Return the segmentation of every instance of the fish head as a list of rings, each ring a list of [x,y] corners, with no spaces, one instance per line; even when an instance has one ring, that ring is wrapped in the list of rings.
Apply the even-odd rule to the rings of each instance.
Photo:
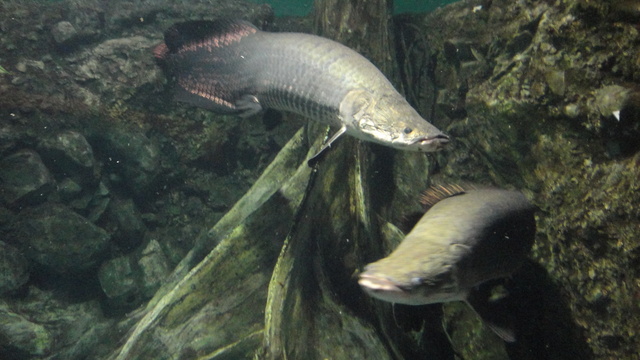
[[[460,290],[450,272],[445,272],[435,275],[412,271],[407,272],[394,264],[388,262],[386,258],[377,262],[367,265],[364,272],[360,274],[358,283],[367,294],[377,299],[389,302],[411,305],[420,305],[465,300],[467,292]]]
[[[378,97],[372,96],[368,106],[362,108],[362,110],[354,115],[355,125],[359,134],[355,136],[401,150],[425,152],[433,152],[442,149],[449,141],[449,137],[441,131],[421,117],[409,103],[397,93]]]

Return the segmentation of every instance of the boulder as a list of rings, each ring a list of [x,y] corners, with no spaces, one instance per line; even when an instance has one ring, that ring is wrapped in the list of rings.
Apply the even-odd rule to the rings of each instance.
[[[27,282],[29,278],[29,266],[27,260],[18,249],[0,240],[0,295],[12,292],[19,288]]]
[[[41,140],[39,148],[44,160],[57,177],[63,178],[70,178],[79,184],[96,184],[97,177],[94,171],[96,164],[92,147],[83,135],[76,131],[69,130],[58,133],[54,136]]]
[[[146,230],[146,226],[142,220],[142,216],[138,210],[132,199],[112,199],[109,203],[107,210],[107,217],[108,225],[112,233],[113,240],[125,251],[133,249],[142,243]]]
[[[58,273],[76,272],[84,270],[96,265],[103,256],[109,244],[110,236],[105,230],[95,225],[63,205],[57,204],[45,204],[33,208],[27,209],[19,214],[18,225],[11,235],[14,244],[21,249],[27,257],[38,264]]]
[[[0,303],[0,356],[6,357],[10,354],[16,358],[30,359],[47,355],[50,351],[54,344],[54,338],[50,332],[42,325],[31,321],[25,317],[10,311],[6,305]]]
[[[30,149],[24,149],[6,157],[0,161],[0,197],[4,203],[11,206],[15,206],[40,203],[46,200],[48,195],[53,191],[55,186],[54,180],[38,153]]]
[[[142,195],[149,190],[149,186],[154,182],[161,170],[160,161],[160,150],[158,145],[143,133],[138,131],[130,131],[124,128],[114,128],[95,135],[92,139],[96,152],[100,154],[106,169],[110,173],[112,183],[125,187],[136,195]]]

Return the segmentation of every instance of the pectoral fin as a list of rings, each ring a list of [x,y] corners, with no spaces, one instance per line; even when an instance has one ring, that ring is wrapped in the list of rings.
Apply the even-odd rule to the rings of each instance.
[[[330,148],[334,141],[335,141],[348,130],[346,126],[342,126],[332,137],[327,140],[327,141],[316,154],[309,159],[307,163],[309,167],[313,167],[319,161],[320,161],[327,149]]]
[[[515,329],[515,319],[509,310],[508,301],[505,297],[494,299],[490,299],[491,295],[481,291],[471,291],[467,297],[466,302],[476,313],[490,329],[502,339],[507,342],[516,342]]]

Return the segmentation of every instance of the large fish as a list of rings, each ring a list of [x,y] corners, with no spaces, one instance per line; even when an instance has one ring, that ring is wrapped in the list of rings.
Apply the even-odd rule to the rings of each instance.
[[[472,303],[478,296],[472,296],[475,287],[489,280],[509,276],[518,269],[526,258],[534,241],[535,231],[534,207],[520,192],[489,188],[467,190],[459,187],[431,188],[424,196],[425,201],[430,207],[396,249],[387,257],[366,266],[359,278],[359,284],[371,296],[388,302],[417,305],[455,301],[467,301],[483,319],[488,321],[479,310],[483,307]],[[489,322],[489,326],[506,341],[515,341],[512,329]]]
[[[339,129],[326,144],[323,150],[342,134],[346,133],[359,139],[377,143],[399,149],[428,152],[437,150],[449,141],[448,137],[420,116],[394,88],[384,75],[368,60],[356,52],[336,42],[317,36],[300,33],[273,33],[261,31],[248,22],[239,20],[221,20],[217,21],[196,21],[176,24],[165,32],[165,42],[154,49],[155,56],[177,83],[176,99],[210,110],[248,116],[255,114],[266,108],[290,111],[318,121],[322,121]]]

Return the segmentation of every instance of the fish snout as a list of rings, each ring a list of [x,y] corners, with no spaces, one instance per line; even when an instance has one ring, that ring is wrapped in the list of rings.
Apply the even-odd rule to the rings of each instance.
[[[376,292],[377,291],[402,291],[394,282],[387,278],[370,274],[364,273],[360,275],[360,276],[358,281],[359,285],[369,292],[370,291]]]
[[[387,277],[372,274],[366,273],[361,274],[358,281],[359,284],[368,295],[383,301],[404,303],[408,293],[395,282]]]
[[[441,149],[447,145],[450,141],[450,137],[442,133],[431,137],[423,138],[418,140],[419,147],[426,152],[430,152],[437,151]]]

